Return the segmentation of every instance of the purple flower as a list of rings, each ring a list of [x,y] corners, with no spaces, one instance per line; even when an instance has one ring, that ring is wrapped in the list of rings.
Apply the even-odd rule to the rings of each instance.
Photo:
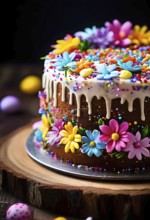
[[[146,137],[142,139],[141,140],[141,135],[139,131],[134,135],[136,136],[132,135],[131,140],[132,141],[128,142],[126,148],[124,148],[124,151],[129,152],[128,157],[129,159],[133,159],[131,158],[135,157],[139,160],[143,159],[142,158],[142,154],[143,155],[146,157],[150,157],[150,151],[146,148],[149,148],[150,146],[150,138]]]
[[[60,141],[62,137],[60,134],[60,131],[64,129],[63,127],[64,125],[64,121],[63,123],[62,119],[55,119],[55,121],[53,125],[52,124],[52,128],[51,131],[48,132],[47,137],[47,143],[49,143],[51,145],[58,146]]]
[[[105,47],[109,45],[110,45],[113,40],[113,32],[108,30],[104,27],[100,28],[96,28],[94,25],[92,28],[86,28],[84,32],[83,31],[77,32],[76,31],[75,36],[80,38],[81,40],[85,40],[89,41],[92,45],[92,46],[97,47]]]
[[[123,46],[121,47],[129,45],[131,43],[129,38],[128,37],[132,30],[131,31],[132,27],[132,23],[130,21],[126,21],[126,22],[122,24],[116,19],[111,22],[113,23],[107,22],[105,23],[105,27],[106,27],[108,31],[112,31],[114,34],[114,39],[113,41],[115,46]]]
[[[112,31],[108,31],[106,28],[102,27],[103,28],[97,28],[97,29],[94,35],[89,38],[89,41],[95,45],[95,46],[100,47],[104,47],[104,48],[109,45],[110,45],[113,40],[113,33]]]

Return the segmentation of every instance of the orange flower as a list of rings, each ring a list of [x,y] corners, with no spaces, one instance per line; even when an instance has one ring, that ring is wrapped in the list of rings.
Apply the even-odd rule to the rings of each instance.
[[[147,26],[143,25],[145,26],[140,27],[139,25],[135,25],[133,31],[129,37],[131,41],[131,43],[138,45],[138,46],[143,45],[148,45],[150,42],[150,31],[149,31]]]
[[[78,73],[83,69],[91,67],[91,65],[94,63],[90,62],[84,58],[83,58],[78,62],[76,64],[77,68],[74,70],[77,74]]]

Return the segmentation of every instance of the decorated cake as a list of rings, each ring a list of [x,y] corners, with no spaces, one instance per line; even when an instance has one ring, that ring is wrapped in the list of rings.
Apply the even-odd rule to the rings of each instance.
[[[44,68],[42,82],[43,90],[39,92],[39,100],[40,104],[39,113],[41,116],[41,121],[40,125],[35,132],[35,146],[42,148],[45,153],[56,159],[75,166],[85,168],[86,170],[91,169],[101,172],[144,172],[150,170],[150,45],[150,31],[147,26],[134,25],[129,21],[122,23],[116,19],[110,22],[105,22],[102,27],[96,27],[86,28],[73,34],[68,34],[62,39],[56,41],[51,50],[47,56],[40,58],[44,60]]]

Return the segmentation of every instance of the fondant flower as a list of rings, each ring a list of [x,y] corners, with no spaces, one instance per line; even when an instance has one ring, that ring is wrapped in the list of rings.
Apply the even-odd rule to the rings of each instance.
[[[82,149],[80,150],[84,153],[88,153],[87,154],[90,158],[93,154],[97,157],[98,157],[103,153],[100,151],[106,148],[106,144],[104,142],[100,142],[98,137],[99,137],[100,132],[96,130],[95,130],[92,132],[88,130],[86,130],[86,135],[88,136],[82,136],[82,141],[84,144],[82,145]]]
[[[39,91],[38,96],[40,99],[39,107],[40,105],[39,112],[41,114],[45,114],[46,112],[46,106],[47,108],[46,100],[46,96],[45,92],[43,92]]]
[[[46,136],[48,132],[50,125],[50,121],[46,116],[44,113],[42,116],[42,126],[40,127],[40,131],[42,131],[42,138],[45,139],[46,139]]]
[[[131,140],[132,141],[128,142],[126,148],[124,148],[124,151],[129,152],[128,154],[128,158],[131,159],[134,157],[135,157],[139,160],[143,159],[142,158],[142,154],[143,155],[146,157],[150,157],[150,151],[146,148],[149,148],[150,146],[150,138],[146,137],[142,139],[141,140],[141,135],[139,131],[134,135],[136,136],[132,135]]]
[[[81,59],[79,60],[81,61],[76,62],[76,67],[74,71],[77,73],[78,73],[83,69],[85,69],[91,67],[92,63],[93,62],[89,62],[87,59],[83,58]]]
[[[60,144],[65,144],[65,152],[68,153],[70,149],[72,153],[75,153],[75,149],[79,149],[79,144],[77,143],[81,142],[81,135],[76,133],[78,132],[78,126],[74,126],[74,128],[71,122],[69,122],[64,126],[65,128],[65,130],[60,131],[60,135],[63,137],[60,142]]]
[[[84,31],[79,31],[74,34],[76,38],[77,37],[80,38],[82,40],[88,40],[93,36],[95,35],[97,31],[97,27],[95,26],[91,27],[93,28],[85,28]]]
[[[35,133],[35,138],[37,142],[43,142],[44,141],[43,136],[43,135],[42,131],[38,129]]]
[[[133,67],[133,61],[123,62],[121,61],[123,60],[118,60],[118,62],[117,62],[119,66],[120,67],[125,70],[128,70],[132,72],[137,71],[141,71],[141,67],[138,65],[134,65]]]
[[[63,54],[58,56],[56,59],[56,62],[52,65],[55,67],[59,70],[62,71],[67,67],[68,67],[72,69],[73,69],[77,66],[75,65],[76,63],[77,62],[73,61],[76,55],[76,54],[77,53],[73,52],[69,54],[68,52],[64,52]]]
[[[76,31],[75,36],[80,38],[82,40],[86,40],[92,44],[90,45],[101,47],[105,47],[111,43],[113,39],[113,32],[106,29],[107,28],[101,27],[103,28],[98,28],[95,26],[91,27],[93,28],[87,28],[83,31],[77,32]]]
[[[47,143],[49,143],[49,144],[54,146],[58,146],[60,141],[62,137],[60,134],[60,131],[63,130],[64,122],[63,123],[62,119],[55,119],[55,121],[52,126],[51,131],[48,132],[47,137]]]
[[[101,27],[103,28],[98,28],[95,34],[96,35],[91,36],[91,38],[89,40],[94,46],[99,47],[105,48],[106,46],[111,45],[111,44],[113,40],[113,36],[114,36],[113,32],[106,29],[107,28]]]
[[[69,52],[74,51],[72,50],[77,49],[80,42],[80,39],[76,37],[76,38],[71,37],[73,36],[67,35],[65,39],[63,40],[57,40],[57,44],[52,46],[53,47],[56,49],[52,51],[54,52],[52,53],[56,54],[60,54],[66,51]]]
[[[121,47],[129,45],[131,42],[129,38],[129,34],[131,33],[132,29],[131,30],[132,26],[132,23],[128,21],[127,21],[122,24],[121,24],[119,20],[115,19],[112,23],[108,22],[105,22],[105,25],[109,31],[112,31],[114,35],[113,38],[113,42],[115,46],[123,46]]]
[[[115,119],[111,119],[109,123],[109,126],[105,125],[101,125],[100,128],[100,129],[102,132],[99,139],[103,142],[106,142],[106,151],[109,152],[107,153],[112,152],[115,148],[119,153],[123,148],[124,150],[127,144],[130,140],[131,135],[128,131],[127,133],[128,127],[128,123],[126,122],[124,122],[119,125],[117,121]]]
[[[93,55],[89,54],[86,56],[84,57],[89,61],[99,61],[100,60],[99,55]]]
[[[117,68],[116,64],[112,64],[107,66],[107,64],[105,63],[100,63],[102,64],[98,64],[96,65],[96,69],[99,73],[99,75],[98,73],[96,77],[98,80],[103,79],[109,79],[113,78],[118,77],[118,76],[120,73],[119,71],[115,71],[116,67]]]
[[[129,37],[131,41],[131,43],[135,44],[139,46],[142,45],[146,45],[150,44],[150,30],[148,30],[148,27],[144,25],[145,26],[140,27],[139,25],[135,25],[133,30],[131,34],[130,33]]]

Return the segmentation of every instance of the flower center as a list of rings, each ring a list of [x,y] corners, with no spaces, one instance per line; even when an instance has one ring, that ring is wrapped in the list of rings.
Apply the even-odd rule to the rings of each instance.
[[[134,142],[134,148],[136,148],[136,149],[141,147],[141,143],[140,142],[136,142],[135,144]]]
[[[89,145],[91,146],[89,147],[94,147],[95,146],[95,142],[93,141],[91,141]]]
[[[117,141],[119,138],[119,134],[117,133],[113,133],[111,136],[112,140]]]
[[[72,135],[71,133],[68,138],[69,141],[73,141],[74,137],[73,133]]]

